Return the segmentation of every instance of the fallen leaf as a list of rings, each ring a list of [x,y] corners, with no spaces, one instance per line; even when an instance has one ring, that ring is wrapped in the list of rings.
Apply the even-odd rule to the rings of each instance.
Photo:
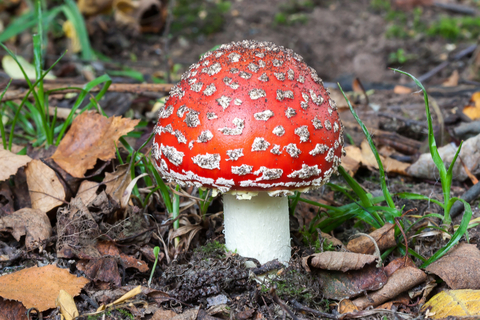
[[[128,170],[130,165],[126,164],[125,165],[121,165],[117,167],[115,172],[111,173],[106,172],[104,177],[103,184],[107,186],[105,192],[112,198],[116,201],[121,204],[122,202],[122,198],[127,188],[132,181],[130,173]],[[124,209],[128,203],[128,202],[124,204]]]
[[[94,112],[84,112],[75,118],[69,130],[60,143],[52,158],[60,167],[74,177],[83,178],[86,171],[94,167],[98,159],[105,161],[109,160],[115,157],[115,145],[118,144],[118,139],[122,136],[133,130],[139,121],[126,118],[116,117],[112,117],[108,118]]]
[[[54,265],[48,265],[43,267],[34,267],[28,268],[9,274],[0,277],[0,296],[6,299],[20,301],[27,308],[36,308],[41,312],[55,307],[55,302],[60,290],[64,290],[69,294],[73,296],[78,295],[83,287],[90,281],[85,278],[70,274],[68,270],[59,268]]]
[[[90,16],[99,14],[106,13],[112,9],[113,0],[78,0],[77,4],[78,6],[79,11],[83,14],[87,16]]]
[[[99,183],[85,180],[80,184],[78,191],[77,192],[77,198],[81,198],[83,203],[87,206],[97,197],[96,193],[100,185]]]
[[[450,76],[446,81],[442,83],[442,86],[447,87],[454,87],[458,86],[459,77],[459,73],[457,69],[455,69]]]
[[[148,265],[144,261],[137,259],[133,257],[120,252],[120,250],[116,247],[114,243],[110,241],[105,241],[103,242],[99,242],[96,247],[101,254],[105,256],[110,256],[120,258],[125,268],[135,268],[141,272],[145,272],[149,270]]]
[[[0,203],[2,204],[0,207],[0,217],[2,217],[6,215],[8,215],[14,212],[14,204],[13,195],[11,191],[9,186],[9,182],[5,181],[1,182],[0,183]]]
[[[349,175],[353,177],[361,166],[361,159],[362,157],[360,148],[350,145],[344,148],[346,152],[345,156],[342,156],[341,161],[342,165],[344,168],[349,174]]]
[[[57,211],[57,238],[56,249],[58,258],[67,258],[78,257],[91,259],[100,257],[100,253],[94,247],[98,241],[97,238],[101,232],[100,231],[98,225],[86,206],[82,202],[81,198],[74,198],[67,207],[62,208]]]
[[[369,306],[377,306],[389,300],[419,284],[425,281],[427,278],[426,274],[421,270],[415,267],[411,267],[407,266],[399,269],[390,276],[386,284],[379,290],[368,294],[368,297],[360,297],[352,301],[358,308],[363,309]]]
[[[87,278],[93,281],[97,282],[99,281],[107,283],[111,283],[118,287],[121,285],[122,278],[119,272],[118,268],[118,264],[115,258],[111,257],[100,257],[102,258],[93,259],[89,261],[85,260],[81,260],[77,262],[77,269],[81,271],[85,274]]]
[[[9,55],[7,54],[3,56],[2,63],[2,67],[5,72],[13,79],[25,79],[23,74],[16,61]],[[20,56],[16,56],[16,58],[20,64],[23,68],[26,74],[29,79],[36,79],[35,67],[24,59],[24,58]],[[46,80],[53,80],[57,78],[51,73],[48,73],[44,78]]]
[[[52,236],[52,229],[49,218],[43,211],[36,209],[25,208],[17,211],[0,219],[0,232],[9,232],[19,242],[22,236],[26,236],[25,243],[27,250],[32,250],[37,248],[47,239]]]
[[[13,175],[17,172],[19,168],[24,166],[28,164],[32,160],[29,156],[23,155],[18,155],[2,148],[0,151],[0,162],[2,165],[2,170],[0,170],[0,181],[8,180],[12,174]]]
[[[80,40],[77,33],[74,24],[69,20],[67,20],[63,23],[62,28],[64,32],[64,33],[68,40],[68,47],[71,52],[76,53],[80,52],[82,48]]]
[[[434,274],[438,276],[447,283],[448,286],[453,289],[480,289],[480,252],[476,245],[464,243],[461,243],[452,250],[446,255],[441,258],[427,267],[426,271]]]
[[[115,0],[113,4],[114,16],[115,21],[120,24],[125,25],[138,32],[148,32],[155,33],[159,32],[165,23],[166,15],[166,11],[162,1],[158,0],[139,0],[135,1],[131,0]]]
[[[463,108],[463,113],[471,119],[474,120],[480,119],[480,92],[475,92],[471,97],[470,101],[471,103]]]
[[[308,272],[311,267],[328,270],[332,270],[345,272],[351,270],[358,270],[363,268],[366,264],[370,264],[376,262],[377,257],[373,255],[360,254],[356,253],[344,252],[340,252],[326,251],[328,252],[319,253],[308,256],[303,258],[302,264]]]
[[[404,175],[408,175],[406,170],[411,164],[401,162],[397,160],[387,157],[380,156],[384,169],[387,173],[391,173],[391,172],[400,174]],[[362,164],[368,167],[372,167],[378,170],[378,165],[374,155],[367,141],[368,140],[363,140],[361,144]]]
[[[395,236],[395,230],[394,225],[390,223],[386,223],[385,225],[369,234],[373,238],[377,244],[381,252],[396,245]],[[347,245],[347,249],[352,252],[367,254],[373,254],[375,251],[375,246],[371,239],[365,236],[360,236],[349,241]]]
[[[470,171],[474,176],[480,174],[480,167],[478,157],[479,152],[480,154],[480,133],[476,136],[468,139],[463,143],[462,148],[459,154],[459,157],[462,161],[457,160],[453,168],[452,175],[454,180],[461,181],[468,179],[468,176],[462,164],[462,162]],[[420,156],[417,161],[410,166],[407,170],[407,173],[413,177],[429,179],[438,179],[438,171],[430,153],[425,153]],[[448,169],[458,148],[450,144],[448,144],[438,149],[440,156]]]
[[[480,290],[470,290],[457,290],[443,291],[434,296],[426,303],[422,306],[421,311],[423,312],[427,312],[429,316],[434,319],[438,319],[468,317],[476,317],[480,316]]]
[[[322,292],[325,298],[330,299],[338,300],[355,297],[367,291],[377,290],[383,287],[388,280],[383,267],[377,268],[375,264],[370,264],[359,270],[355,270],[346,272],[334,271],[329,271],[317,269],[312,273],[319,278],[323,288]]]
[[[151,319],[152,320],[169,320],[176,316],[178,314],[171,310],[166,310],[160,309],[158,310],[157,310]]]
[[[344,299],[340,301],[338,305],[338,312],[341,314],[352,312],[356,312],[360,310],[353,304],[351,300],[347,299]]]
[[[44,164],[41,160],[35,159],[30,162],[25,170],[29,192],[32,204],[32,208],[41,210],[47,212],[54,208],[63,204],[66,196],[65,191],[54,170]]]
[[[28,320],[27,316],[26,315],[27,309],[20,302],[3,299],[0,296],[0,320],[13,320],[11,319],[20,320]]]
[[[409,256],[405,256],[407,257],[399,257],[390,262],[385,268],[385,271],[388,277],[389,277],[396,271],[401,268],[408,266],[412,267],[416,267],[414,262],[413,262]]]
[[[60,308],[61,313],[65,319],[66,320],[73,320],[74,318],[79,316],[79,313],[72,296],[65,291],[64,290],[60,290],[59,294],[57,297],[55,305]]]
[[[395,94],[408,94],[412,93],[413,90],[411,88],[399,85],[396,85],[393,90]]]
[[[97,311],[102,311],[111,306],[118,304],[120,304],[132,298],[141,293],[142,293],[142,287],[140,286],[138,286],[128,292],[118,299],[111,303],[107,305],[103,305],[98,308]]]

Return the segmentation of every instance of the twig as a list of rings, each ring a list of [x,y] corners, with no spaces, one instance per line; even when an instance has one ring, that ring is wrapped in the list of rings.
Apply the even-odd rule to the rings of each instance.
[[[119,83],[117,84],[110,84],[108,91],[111,92],[131,93],[140,94],[144,94],[147,92],[169,92],[174,85],[172,84],[152,84],[148,83],[134,84],[127,84]],[[54,83],[50,84],[44,84],[44,91],[57,90],[55,93],[67,93],[78,92],[84,85],[84,83]],[[25,92],[20,92],[16,91],[11,93],[7,92],[1,102],[24,98]],[[97,92],[101,90],[101,86],[96,86],[89,91],[92,92]]]
[[[472,15],[472,16],[477,14],[477,10],[473,8],[466,6],[458,4],[446,3],[438,2],[434,2],[433,5],[439,8],[440,8],[457,13],[462,14],[468,15]]]
[[[460,197],[462,199],[469,203],[475,200],[480,194],[480,183],[477,183],[474,185]],[[452,207],[450,211],[450,216],[453,218],[457,216],[462,213],[464,209],[464,205],[461,201],[457,201]]]
[[[453,56],[453,58],[443,62],[428,72],[418,77],[419,82],[423,82],[430,78],[437,73],[442,70],[446,67],[452,62],[459,60],[464,57],[474,52],[477,47],[477,44],[474,44],[459,52]],[[414,85],[414,82],[412,82],[411,85]]]
[[[274,301],[276,303],[287,313],[288,313],[290,317],[294,320],[299,320],[297,316],[293,313],[281,299],[277,296],[276,291],[274,288],[271,288],[269,293]]]
[[[319,317],[322,317],[330,319],[338,319],[338,317],[332,314],[327,313],[323,312],[304,306],[295,300],[291,298],[290,302],[293,308],[299,311],[302,311],[311,313]]]

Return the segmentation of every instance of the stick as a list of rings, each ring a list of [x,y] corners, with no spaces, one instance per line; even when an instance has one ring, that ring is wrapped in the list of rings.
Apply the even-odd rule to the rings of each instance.
[[[474,185],[467,191],[461,196],[461,199],[464,199],[465,201],[470,203],[480,196],[480,183],[477,183]],[[452,207],[450,211],[450,216],[453,218],[457,216],[463,212],[464,210],[464,205],[461,201],[457,201]]]

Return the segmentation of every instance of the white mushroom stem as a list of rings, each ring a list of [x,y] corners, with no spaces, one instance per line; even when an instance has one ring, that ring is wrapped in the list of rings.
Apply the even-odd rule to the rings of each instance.
[[[287,197],[270,197],[267,192],[259,192],[258,195],[253,197],[249,200],[237,200],[234,195],[228,194],[223,194],[224,210],[224,229],[227,250],[235,251],[242,256],[256,259],[262,264],[275,259],[282,263],[287,264],[291,256],[290,233],[289,222],[288,201]]]

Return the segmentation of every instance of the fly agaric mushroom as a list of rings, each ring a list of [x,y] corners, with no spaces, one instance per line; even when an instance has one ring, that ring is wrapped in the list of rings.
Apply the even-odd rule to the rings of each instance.
[[[154,164],[163,177],[182,186],[191,185],[216,189],[223,194],[224,208],[224,220],[226,247],[244,256],[258,259],[262,263],[275,259],[287,264],[291,254],[287,195],[297,191],[307,191],[322,186],[338,168],[343,150],[343,129],[334,103],[315,70],[307,66],[302,57],[290,50],[272,43],[246,40],[223,45],[216,50],[208,52],[181,77],[181,81],[170,91],[170,95],[159,115],[153,146]]]

